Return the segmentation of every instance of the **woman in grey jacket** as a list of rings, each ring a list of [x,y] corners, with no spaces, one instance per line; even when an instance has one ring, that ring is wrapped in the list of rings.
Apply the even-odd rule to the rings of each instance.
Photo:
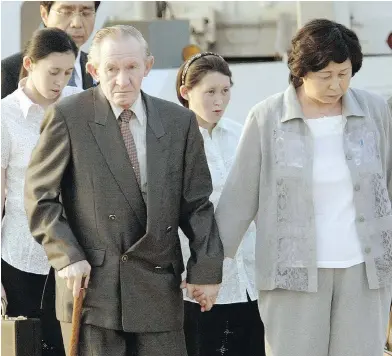
[[[300,29],[292,41],[292,49],[289,56],[290,84],[287,90],[266,99],[252,109],[247,119],[234,163],[217,207],[216,216],[226,256],[234,256],[243,235],[252,219],[256,221],[257,229],[256,254],[256,281],[259,291],[259,311],[265,324],[267,356],[382,356],[391,296],[392,272],[392,141],[392,120],[389,107],[383,98],[365,91],[349,88],[351,77],[361,69],[363,55],[356,33],[330,20],[318,19],[310,22]]]

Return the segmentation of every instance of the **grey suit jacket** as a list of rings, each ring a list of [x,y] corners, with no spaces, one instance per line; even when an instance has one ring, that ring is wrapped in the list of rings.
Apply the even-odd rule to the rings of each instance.
[[[116,120],[108,102],[99,86],[64,99],[48,110],[41,128],[41,135],[27,170],[25,189],[25,204],[31,231],[35,239],[43,245],[50,263],[57,271],[75,262],[86,259],[92,267],[90,284],[84,301],[83,322],[107,328],[132,332],[157,332],[181,329],[183,321],[183,302],[180,288],[181,274],[184,269],[177,229],[181,228],[190,240],[192,257],[188,265],[188,282],[196,284],[220,284],[222,276],[223,250],[209,197],[212,191],[212,186],[201,137],[194,114],[178,105],[143,94],[147,115],[147,165],[148,197],[145,205]],[[65,282],[56,276],[56,310],[59,321],[71,322],[72,295]],[[59,198],[61,190],[62,204]]]
[[[20,52],[8,57],[1,61],[1,99],[7,96],[16,90],[18,86],[20,73],[23,62],[23,54],[24,53]],[[93,79],[90,74],[86,72],[87,54],[83,50],[80,54],[80,63],[82,71],[82,75],[83,89],[87,89],[93,87]]]

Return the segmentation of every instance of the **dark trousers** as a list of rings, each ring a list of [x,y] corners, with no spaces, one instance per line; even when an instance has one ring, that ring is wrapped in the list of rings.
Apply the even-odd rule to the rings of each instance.
[[[60,325],[56,318],[55,311],[55,281],[53,268],[48,275],[42,275],[25,272],[13,267],[3,260],[1,260],[2,271],[1,276],[2,282],[8,299],[7,315],[12,317],[23,316],[30,318],[37,318],[41,319],[42,334],[43,356],[61,356],[65,355],[61,333]]]
[[[187,356],[183,330],[176,331],[152,333],[131,333],[107,329],[97,326],[85,324],[81,326],[78,352],[78,356],[173,356]],[[71,336],[72,323],[67,323],[61,322],[61,326],[64,340],[68,354],[69,352],[68,347]]]
[[[259,315],[257,301],[247,301],[249,302],[228,304],[214,305],[211,311],[202,313],[199,304],[185,301],[185,308],[184,329],[188,354],[190,356],[265,356],[264,335],[264,326]]]

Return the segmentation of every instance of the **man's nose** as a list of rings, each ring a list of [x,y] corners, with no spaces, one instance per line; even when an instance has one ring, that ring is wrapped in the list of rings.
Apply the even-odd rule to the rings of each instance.
[[[77,14],[73,14],[73,17],[72,15],[70,26],[74,28],[81,28],[83,23],[82,20],[82,15],[79,13],[75,13]]]
[[[130,81],[129,78],[124,72],[120,71],[118,75],[116,81],[118,86],[119,85],[120,87],[124,87],[128,85]]]

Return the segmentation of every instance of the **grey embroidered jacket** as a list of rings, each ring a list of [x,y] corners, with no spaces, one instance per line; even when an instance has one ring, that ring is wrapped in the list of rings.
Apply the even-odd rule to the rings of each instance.
[[[293,86],[289,86],[286,91],[267,98],[252,109],[247,119],[233,166],[225,185],[216,212],[216,217],[226,256],[233,257],[244,233],[254,218],[257,226],[256,253],[256,282],[259,290],[283,289],[313,292],[317,291],[317,270],[315,224],[312,193],[313,141],[309,128],[305,123],[303,113]],[[354,193],[354,203],[357,214],[356,226],[365,261],[369,287],[375,289],[392,283],[392,211],[391,207],[392,191],[392,116],[386,101],[379,96],[362,90],[349,89],[343,97],[343,114],[347,119],[344,135],[344,145],[347,162],[352,177]]]

